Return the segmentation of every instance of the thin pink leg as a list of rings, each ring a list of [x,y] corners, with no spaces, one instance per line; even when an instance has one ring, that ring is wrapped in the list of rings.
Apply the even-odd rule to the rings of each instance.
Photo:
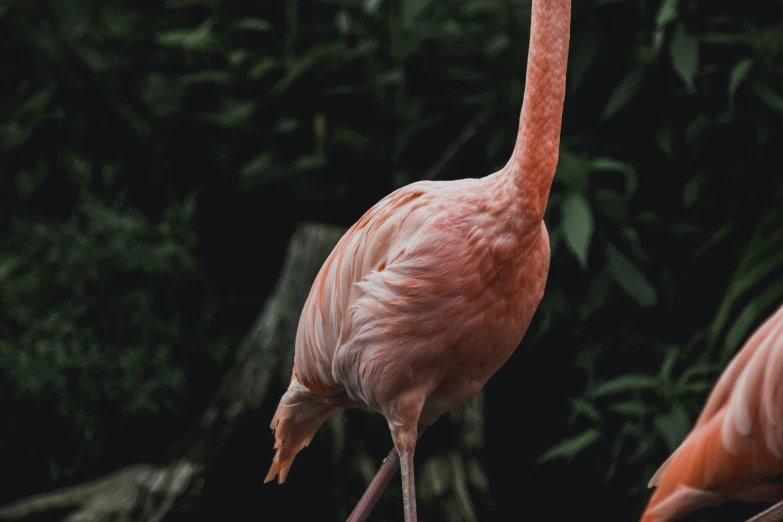
[[[365,492],[349,517],[347,522],[364,522],[367,518],[391,480],[400,465],[400,458],[397,449],[393,448],[385,460],[369,486]]]
[[[417,522],[417,516],[413,457],[413,451],[406,450],[402,452],[400,459],[401,461],[401,468],[404,508],[404,518],[405,522]]]
[[[783,521],[783,500],[748,520],[745,522],[779,522]]]
[[[365,492],[347,520],[347,522],[365,522],[374,507],[387,487],[390,481],[400,466],[400,458],[399,453],[396,448],[393,448],[388,455],[381,466]],[[421,436],[425,428],[419,427],[417,433],[417,441]]]

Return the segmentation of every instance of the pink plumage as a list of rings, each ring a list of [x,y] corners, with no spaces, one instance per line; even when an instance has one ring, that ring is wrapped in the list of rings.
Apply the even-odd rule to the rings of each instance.
[[[783,484],[770,482],[778,475],[783,474],[783,305],[750,336],[750,337],[721,375],[707,401],[693,429],[680,446],[661,467],[650,481],[649,486],[658,486],[642,516],[642,522],[671,522],[699,509],[731,500],[742,500],[750,502],[771,502],[783,500]]]
[[[443,414],[467,402],[507,360],[520,343],[543,295],[550,261],[549,241],[543,217],[557,162],[564,94],[570,19],[570,0],[534,0],[526,87],[518,138],[511,159],[502,170],[481,179],[414,183],[397,190],[372,207],[341,239],[318,273],[299,320],[293,378],[271,423],[276,435],[276,455],[266,480],[284,481],[295,455],[310,441],[319,427],[338,407],[369,406],[385,416],[401,459],[406,521],[416,520],[412,457],[418,434]]]

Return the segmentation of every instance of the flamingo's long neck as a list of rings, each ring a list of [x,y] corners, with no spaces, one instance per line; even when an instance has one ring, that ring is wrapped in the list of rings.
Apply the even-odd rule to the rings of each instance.
[[[519,207],[524,215],[524,220],[528,226],[536,226],[543,218],[557,163],[564,98],[570,27],[571,0],[532,0],[532,15],[525,89],[518,134],[513,154],[504,170],[510,178],[508,182],[514,186]]]

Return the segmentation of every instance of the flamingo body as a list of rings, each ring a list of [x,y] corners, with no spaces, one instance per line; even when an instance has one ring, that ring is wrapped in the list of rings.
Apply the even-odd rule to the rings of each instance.
[[[394,435],[399,419],[418,414],[417,425],[425,428],[443,414],[471,399],[510,356],[521,341],[543,295],[550,259],[548,235],[543,221],[530,226],[512,213],[513,206],[525,203],[505,189],[509,172],[504,170],[485,178],[443,182],[417,182],[395,191],[370,209],[340,240],[316,277],[301,316],[297,335],[294,374],[283,401],[315,403],[306,417],[279,410],[273,422],[282,443],[289,433],[302,433],[280,448],[268,480],[277,472],[282,483],[296,453],[335,408],[366,405],[384,414]]]
[[[418,435],[444,413],[469,401],[518,347],[543,296],[550,260],[549,240],[543,219],[558,159],[570,26],[570,0],[533,0],[524,102],[517,138],[511,158],[503,169],[484,178],[414,183],[395,191],[375,205],[346,232],[325,262],[317,276],[300,317],[291,382],[273,418],[276,454],[266,480],[284,481],[296,454],[307,445],[323,422],[339,407],[367,406],[381,412],[388,422],[395,448],[352,515],[351,522],[363,522],[398,463],[402,470],[405,522],[416,522],[413,455]]]
[[[783,305],[752,334],[721,375],[709,397],[692,431],[652,478],[649,485],[657,487],[642,517],[642,522],[668,522],[677,520],[699,509],[732,500],[755,502],[774,502],[783,500],[783,484],[769,482],[783,472]]]

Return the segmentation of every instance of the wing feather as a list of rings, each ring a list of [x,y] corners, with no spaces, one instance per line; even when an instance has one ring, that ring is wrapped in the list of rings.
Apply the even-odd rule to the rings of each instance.
[[[682,514],[688,509],[685,492],[698,491],[718,495],[713,497],[700,495],[701,501],[712,497],[716,503],[733,498],[755,498],[763,493],[768,496],[779,490],[758,489],[783,472],[783,342],[783,304],[752,334],[719,379],[691,433],[656,473],[649,485],[658,485],[641,520],[676,520],[662,515],[663,511]],[[677,505],[682,501],[682,512]]]
[[[704,427],[714,416],[728,405],[741,377],[763,343],[783,321],[783,305],[748,338],[745,344],[728,365],[720,377],[709,396],[692,430],[691,434]],[[657,486],[665,470],[680,450],[679,447],[659,468],[648,483],[649,487]],[[779,352],[776,359],[783,364],[783,351]],[[742,411],[738,409],[736,415],[741,415]],[[766,408],[767,411],[773,411],[775,408]],[[777,374],[783,377],[783,372]],[[740,418],[736,417],[735,422]],[[778,385],[775,389],[779,389]]]
[[[383,270],[411,244],[411,237],[418,229],[417,223],[410,223],[415,209],[422,205],[423,196],[441,187],[439,182],[421,181],[401,188],[391,193],[371,208],[345,233],[324,263],[315,280],[300,317],[296,341],[296,367],[299,381],[311,390],[319,389],[326,393],[335,393],[341,390],[332,372],[332,364],[337,346],[349,335],[352,322],[349,311],[357,295],[357,285],[374,271]],[[418,214],[412,219],[422,219]]]

